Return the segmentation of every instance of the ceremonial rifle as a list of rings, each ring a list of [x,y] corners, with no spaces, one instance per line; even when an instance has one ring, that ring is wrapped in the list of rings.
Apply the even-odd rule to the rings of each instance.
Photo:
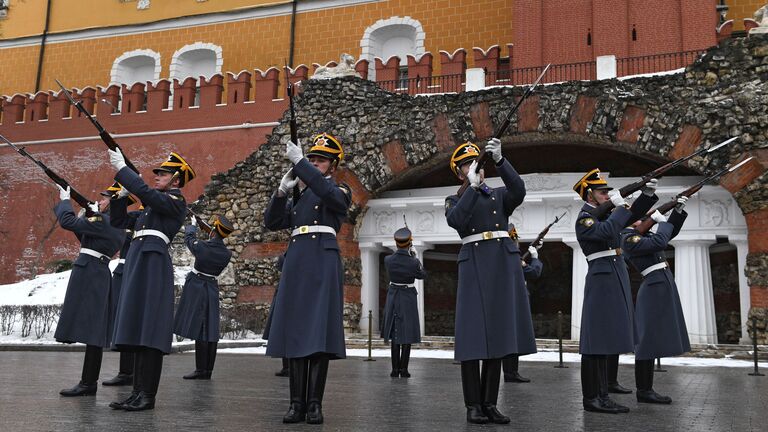
[[[701,189],[706,184],[717,179],[722,176],[728,173],[736,170],[746,163],[750,161],[753,157],[747,159],[732,167],[727,167],[716,173],[707,177],[680,193],[676,195],[673,199],[651,211],[642,219],[640,223],[635,229],[640,235],[647,233],[656,222],[649,216],[656,211],[658,211],[662,214],[664,214],[675,208],[677,204],[677,199],[684,196],[686,197],[690,197]]]
[[[55,183],[64,189],[69,188],[70,196],[76,203],[86,210],[86,216],[91,217],[94,213],[89,206],[94,204],[94,202],[86,198],[76,190],[64,179],[40,161],[36,159],[26,151],[24,147],[19,147],[2,135],[0,135],[0,139],[10,146],[23,156],[29,159],[42,169],[47,176]]]
[[[188,206],[187,210],[190,215],[196,218],[197,222],[201,229],[203,231],[210,235],[213,229],[213,227],[209,224],[202,218],[190,208]]]
[[[663,176],[666,172],[678,166],[696,156],[707,153],[710,153],[738,139],[740,137],[733,137],[718,144],[705,149],[701,149],[689,155],[668,163],[652,171],[641,177],[639,181],[623,186],[619,190],[622,197],[626,197],[643,188],[648,181],[654,178],[658,179]],[[609,199],[588,212],[598,219],[600,219],[605,216],[614,206]]]
[[[515,105],[506,116],[504,121],[494,133],[493,138],[500,139],[504,134],[510,125],[513,116],[525,100],[532,95],[551,65],[552,64],[547,64],[537,79],[525,92]],[[486,153],[485,148],[482,149],[477,159],[477,163],[476,172],[479,172],[483,167],[486,162],[490,159],[490,155]],[[469,181],[466,177],[456,195],[461,196],[469,186]]]
[[[286,61],[285,65],[286,79],[286,91],[289,101],[289,111],[290,115],[289,120],[289,125],[291,141],[295,144],[299,146],[298,138],[297,125],[294,107],[294,91],[292,83],[290,81],[288,71],[288,65]],[[298,183],[293,187],[292,196],[293,205],[297,204],[300,194],[300,190]],[[295,171],[291,173],[295,176]]]
[[[555,220],[545,227],[538,235],[530,244],[530,246],[537,247],[543,244],[543,239],[546,235],[551,227],[555,224],[558,223],[561,218],[564,217],[567,212],[564,212],[563,214],[555,218]],[[521,260],[525,260],[531,254],[527,249],[521,257]]]
[[[90,113],[86,110],[81,101],[76,101],[68,90],[57,80],[55,80],[70,103],[74,106],[85,116],[86,116],[98,131],[100,137],[110,150],[119,150],[123,155],[126,165],[132,170],[138,174],[138,170],[127,157],[124,151],[114,139]]]

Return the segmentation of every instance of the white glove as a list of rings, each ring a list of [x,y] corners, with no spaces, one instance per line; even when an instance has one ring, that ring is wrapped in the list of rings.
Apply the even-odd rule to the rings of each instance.
[[[299,179],[295,175],[291,169],[282,177],[279,187],[279,189],[282,193],[287,195],[298,183]]]
[[[117,194],[117,198],[120,199],[128,197],[130,194],[130,193],[125,187],[121,187]]]
[[[471,187],[475,188],[475,189],[479,188],[481,181],[480,174],[476,170],[478,165],[477,160],[471,162],[467,176]]]
[[[652,213],[651,217],[656,223],[667,222],[667,218],[657,210]]]
[[[653,196],[656,190],[658,182],[658,179],[652,178],[645,185],[642,189],[642,193],[648,196]]]
[[[95,202],[91,203],[88,203],[88,207],[92,212],[97,213],[99,212],[99,204]]]
[[[612,190],[608,192],[608,194],[609,198],[615,207],[620,207],[625,206],[627,205],[626,201],[621,195],[619,190]]]
[[[66,189],[61,187],[57,184],[58,187],[60,191],[59,196],[61,201],[69,200],[70,198],[70,189],[68,186]]]
[[[197,220],[195,216],[193,214],[190,219],[190,225],[193,226],[197,226]]]
[[[675,209],[678,213],[682,213],[683,209],[687,203],[687,200],[690,198],[685,196],[681,196],[676,199],[677,203],[675,207]]]
[[[108,149],[109,156],[111,165],[118,171],[125,167],[126,165],[125,159],[119,149],[114,150]]]
[[[84,217],[86,212],[87,211],[83,208],[81,208],[78,212],[78,213],[77,217],[80,218]]]
[[[485,148],[485,151],[490,154],[495,163],[499,163],[503,159],[501,148],[501,142],[498,138],[489,139]]]
[[[298,163],[303,157],[303,153],[300,146],[290,141],[286,145],[286,150],[285,154],[286,158],[294,164]]]
[[[533,246],[529,246],[528,249],[528,251],[532,259],[538,259],[538,250]]]

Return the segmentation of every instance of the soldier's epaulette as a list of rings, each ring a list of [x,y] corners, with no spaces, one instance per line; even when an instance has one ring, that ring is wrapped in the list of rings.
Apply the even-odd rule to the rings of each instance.
[[[594,217],[590,214],[586,212],[582,212],[579,216],[578,223],[586,227],[591,227],[595,222],[595,221]]]
[[[351,193],[351,188],[345,183],[341,183],[337,185],[342,191],[343,193],[349,197],[351,197],[352,191]]]
[[[450,209],[453,205],[454,201],[453,198],[455,196],[450,196],[445,198],[445,208],[446,210]]]
[[[185,200],[184,196],[179,193],[175,193],[171,191],[167,192],[167,193],[172,199],[177,200],[183,201]]]
[[[626,242],[635,244],[639,242],[642,238],[642,236],[638,234],[636,234],[631,236],[626,239]]]
[[[86,219],[90,222],[99,222],[103,220],[102,216],[98,215],[94,215],[94,216],[89,217]]]

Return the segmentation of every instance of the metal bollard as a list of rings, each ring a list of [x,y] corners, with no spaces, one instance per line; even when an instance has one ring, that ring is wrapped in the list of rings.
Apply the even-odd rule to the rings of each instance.
[[[754,376],[764,376],[764,374],[758,372],[758,359],[757,336],[757,318],[753,315],[752,319],[753,335],[753,352],[754,368],[754,372],[747,375]]]
[[[662,368],[661,364],[661,360],[662,359],[658,358],[656,360],[656,367],[654,370],[654,372],[667,372],[667,370],[663,369]]]
[[[559,364],[553,367],[558,368],[568,368],[568,366],[565,366],[563,362],[563,346],[562,327],[563,315],[561,311],[558,311],[558,320],[557,329],[559,349]]]
[[[369,310],[368,317],[369,328],[368,331],[368,357],[363,361],[376,361],[376,360],[372,358],[372,327],[373,329],[372,320],[372,310]]]

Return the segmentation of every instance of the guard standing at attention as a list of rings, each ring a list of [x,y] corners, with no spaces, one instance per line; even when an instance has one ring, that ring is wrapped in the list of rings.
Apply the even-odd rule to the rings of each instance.
[[[538,249],[530,244],[528,251],[531,259],[529,263],[521,259],[521,263],[527,288],[527,281],[538,279],[541,275],[543,268],[543,263],[538,258]],[[512,355],[503,359],[502,364],[503,368],[504,382],[529,383],[530,379],[519,375],[519,355]],[[510,237],[519,245],[519,236],[513,224],[509,230]]]
[[[296,423],[306,420],[310,425],[323,423],[322,404],[329,360],[346,358],[343,322],[343,282],[344,272],[336,235],[346,217],[351,201],[351,191],[347,185],[335,183],[333,175],[344,155],[339,139],[325,132],[314,137],[310,150],[305,158],[298,144],[288,141],[285,156],[294,165],[283,177],[265,212],[265,226],[271,230],[291,229],[291,237],[285,258],[275,301],[266,354],[272,357],[290,358],[290,406],[283,419],[283,423]],[[295,201],[287,196],[297,184],[302,191]]]
[[[670,404],[673,400],[668,396],[661,396],[653,390],[653,363],[655,358],[675,356],[691,351],[690,343],[681,304],[674,277],[666,261],[664,252],[670,242],[680,231],[688,214],[683,210],[688,197],[682,196],[677,198],[677,205],[667,221],[666,217],[657,211],[650,217],[659,224],[656,233],[648,232],[641,234],[634,229],[627,229],[622,234],[622,248],[627,255],[631,264],[641,273],[643,280],[637,295],[635,310],[635,327],[636,331],[635,350],[635,374],[637,390],[637,401],[643,403]]]
[[[467,177],[470,186],[461,196],[453,195],[446,198],[445,207],[447,223],[458,232],[463,242],[458,257],[458,282],[455,325],[455,359],[461,362],[462,383],[468,423],[509,423],[510,419],[497,409],[502,359],[511,355],[523,355],[537,352],[529,304],[518,247],[508,234],[508,221],[515,208],[523,202],[526,193],[524,182],[508,161],[503,158],[499,139],[490,139],[485,149],[494,161],[505,187],[494,189],[485,184],[483,170],[477,171],[478,146],[469,142],[459,145],[455,150],[450,161],[451,169],[461,182]],[[481,373],[479,360],[483,360]]]
[[[397,230],[394,235],[397,249],[394,254],[385,257],[384,262],[390,280],[385,307],[385,318],[381,336],[386,341],[391,341],[391,354],[392,370],[389,377],[400,377],[407,378],[411,376],[408,370],[409,359],[412,344],[421,342],[420,320],[418,314],[417,291],[414,285],[414,279],[424,279],[426,274],[412,247],[412,233],[407,226]]]
[[[133,392],[126,400],[110,403],[110,407],[130,411],[139,411],[153,409],[162,370],[163,355],[170,353],[173,334],[174,274],[169,249],[169,245],[182,226],[187,213],[186,200],[179,190],[195,177],[195,172],[180,155],[174,152],[159,167],[154,169],[154,187],[150,188],[137,173],[127,167],[122,153],[118,150],[108,150],[111,164],[117,171],[114,179],[122,184],[125,190],[136,195],[145,207],[135,222],[135,233],[126,258],[122,288],[116,315],[113,348],[122,351],[133,351],[136,355]],[[122,226],[128,215],[125,199],[112,200],[111,214],[113,226]]]
[[[629,413],[629,408],[615,403],[608,395],[608,356],[634,351],[633,326],[633,308],[631,290],[626,264],[620,252],[621,231],[632,222],[641,218],[658,199],[655,194],[657,179],[650,179],[630,208],[618,190],[613,190],[601,176],[599,169],[593,169],[582,177],[572,188],[585,202],[576,220],[576,237],[588,262],[588,269],[585,282],[580,338],[581,370],[583,406],[586,411],[606,413]],[[608,216],[599,220],[592,215],[592,210],[608,200],[616,207]]]
[[[113,335],[115,316],[121,290],[124,269],[125,257],[127,256],[134,233],[134,225],[137,218],[141,213],[140,211],[130,211],[124,221],[125,226],[117,227],[124,229],[125,235],[124,241],[121,248],[117,265],[112,273],[112,284],[110,294],[110,322],[109,335]],[[111,379],[101,382],[105,386],[124,386],[133,384],[134,358],[134,353],[129,351],[122,351],[119,357],[119,368],[118,375]],[[137,202],[131,195],[119,194],[123,187],[116,182],[106,190],[110,198],[127,200],[127,207]]]
[[[110,312],[109,295],[111,280],[111,274],[108,264],[120,247],[123,235],[121,231],[110,226],[109,216],[105,213],[109,207],[110,199],[103,196],[89,209],[93,214],[88,217],[76,217],[71,204],[69,188],[64,189],[59,187],[61,200],[54,209],[58,222],[63,229],[73,232],[80,242],[81,248],[73,265],[60,315],[54,337],[58,342],[69,343],[82,343],[86,345],[85,354],[80,382],[72,388],[59,391],[62,396],[84,396],[96,394],[104,347],[109,346],[111,336],[108,332]]]
[[[186,379],[210,379],[214,366],[220,332],[219,288],[217,278],[230,262],[232,254],[223,241],[235,230],[229,219],[215,214],[210,224],[209,240],[201,241],[197,239],[197,222],[195,216],[191,216],[191,223],[185,229],[184,243],[195,258],[193,269],[187,275],[174,320],[174,333],[178,335],[195,341],[195,371],[182,377]]]

